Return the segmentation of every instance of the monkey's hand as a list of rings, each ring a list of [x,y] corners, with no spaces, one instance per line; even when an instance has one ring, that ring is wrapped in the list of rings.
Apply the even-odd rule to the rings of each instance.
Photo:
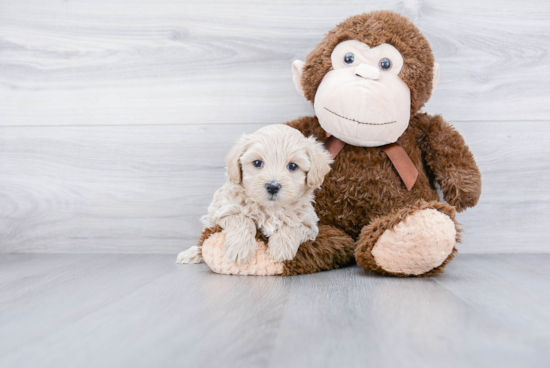
[[[251,257],[255,255],[257,242],[255,238],[256,232],[256,225],[251,219],[243,215],[231,215],[220,220],[219,225],[224,229],[223,232],[225,235],[225,254],[232,262],[236,262],[239,264],[246,263]]]
[[[452,205],[460,212],[469,207],[472,207],[476,205],[479,199],[481,192],[481,177],[477,166],[471,167],[462,166],[446,170],[443,175],[436,175],[436,181],[440,184],[445,200]]]
[[[461,135],[450,125],[439,116],[430,116],[426,114],[418,114],[417,119],[414,123],[420,130],[419,145],[425,155],[426,163],[433,173],[436,181],[440,184],[445,200],[456,208],[459,212],[468,207],[472,207],[478,202],[481,192],[481,175],[473,156]]]

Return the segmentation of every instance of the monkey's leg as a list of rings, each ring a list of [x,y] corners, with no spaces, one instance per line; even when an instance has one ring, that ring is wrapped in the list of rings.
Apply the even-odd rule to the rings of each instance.
[[[258,245],[255,256],[247,262],[239,265],[230,261],[224,254],[224,236],[220,228],[214,229],[206,229],[201,238],[202,252],[205,262],[214,272],[225,274],[254,275],[284,275],[284,276],[313,273],[342,267],[353,264],[355,243],[352,238],[342,231],[330,226],[320,226],[318,235],[315,241],[309,241],[301,244],[294,259],[290,261],[276,262],[271,259],[267,250],[266,239],[261,236],[257,236]]]
[[[457,252],[454,244],[460,241],[460,230],[455,218],[455,209],[450,205],[436,201],[428,202],[422,200],[409,207],[402,208],[388,215],[379,217],[363,228],[356,244],[355,256],[357,264],[370,271],[381,274],[405,277],[410,276],[427,277],[442,272],[447,263],[451,261]]]
[[[351,237],[341,230],[331,226],[321,225],[319,228],[319,234],[315,240],[306,242],[300,245],[296,256],[293,260],[284,262],[283,275],[288,276],[302,274],[307,274],[344,267],[355,263],[354,258],[355,242]]]

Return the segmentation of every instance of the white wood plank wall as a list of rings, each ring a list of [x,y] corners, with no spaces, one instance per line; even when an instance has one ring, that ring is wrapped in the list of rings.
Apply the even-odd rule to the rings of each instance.
[[[295,58],[303,59],[329,29],[345,17],[376,9],[393,9],[411,18],[429,39],[442,70],[439,87],[424,111],[441,114],[465,136],[483,172],[483,196],[478,206],[458,216],[465,229],[462,253],[549,252],[550,202],[550,2],[544,0],[378,1],[276,1],[79,0],[0,0],[0,252],[174,253],[195,243],[200,231],[199,217],[204,213],[214,191],[224,182],[223,158],[234,139],[242,133],[312,113],[312,107],[294,91],[289,67]]]

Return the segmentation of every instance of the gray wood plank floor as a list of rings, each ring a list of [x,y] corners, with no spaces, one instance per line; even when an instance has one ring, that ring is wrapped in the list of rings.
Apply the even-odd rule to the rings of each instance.
[[[548,367],[550,355],[550,255],[459,255],[443,275],[427,279],[400,279],[374,276],[357,267],[298,277],[244,277],[215,275],[204,265],[174,265],[174,255],[151,255],[1,254],[0,259],[0,367],[171,367],[433,367]]]

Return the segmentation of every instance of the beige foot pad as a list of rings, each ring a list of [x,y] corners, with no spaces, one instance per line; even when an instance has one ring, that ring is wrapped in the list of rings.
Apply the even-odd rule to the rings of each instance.
[[[263,276],[272,275],[281,275],[283,272],[283,263],[275,262],[271,259],[266,246],[263,242],[259,241],[256,251],[256,255],[245,264],[238,264],[231,261],[225,256],[225,249],[224,245],[225,235],[222,233],[215,233],[208,238],[202,245],[202,253],[205,262],[214,272],[222,274],[247,275],[259,275]]]
[[[456,239],[456,227],[450,217],[434,209],[424,209],[414,213],[391,229],[385,231],[373,247],[372,254],[377,264],[388,272],[412,275],[420,275],[440,266],[451,253],[455,245]]]

